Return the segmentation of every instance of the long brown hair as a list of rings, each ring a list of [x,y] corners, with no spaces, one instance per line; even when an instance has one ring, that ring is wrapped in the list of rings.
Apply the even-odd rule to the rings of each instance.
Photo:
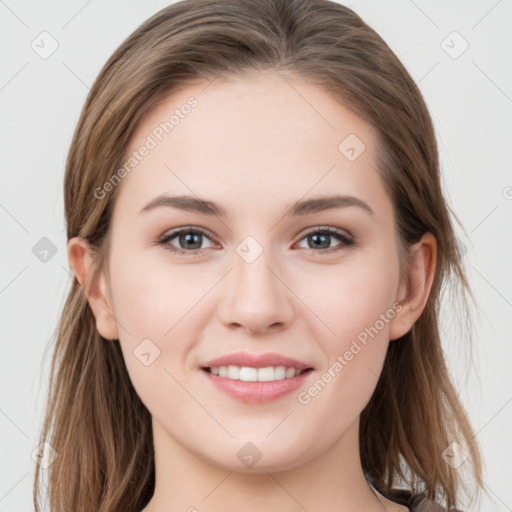
[[[146,21],[120,45],[104,66],[91,89],[79,119],[66,162],[64,192],[67,238],[84,237],[97,253],[95,276],[104,268],[109,247],[110,221],[119,186],[99,198],[95,193],[122,167],[131,137],[144,116],[170,92],[200,79],[214,80],[218,75],[240,75],[269,69],[319,85],[376,128],[381,144],[377,169],[393,202],[400,249],[402,276],[407,274],[407,248],[429,231],[437,240],[437,264],[431,292],[423,312],[407,334],[391,342],[376,390],[360,417],[360,450],[364,472],[379,490],[392,498],[401,487],[451,506],[458,506],[464,481],[460,468],[469,468],[478,490],[483,487],[480,454],[469,422],[452,384],[442,351],[438,319],[444,284],[450,284],[467,309],[467,297],[472,299],[450,215],[457,219],[444,200],[440,181],[437,144],[431,118],[419,89],[388,44],[350,8],[325,0],[184,0],[168,6]],[[49,394],[40,440],[49,444],[58,456],[45,471],[36,465],[33,499],[36,511],[40,511],[41,475],[47,475],[46,494],[53,512],[94,512],[141,511],[154,492],[155,474],[151,416],[132,386],[118,340],[105,340],[98,332],[85,290],[74,278],[58,326],[51,367]],[[470,457],[458,470],[446,462],[443,453],[453,441],[464,447]]]

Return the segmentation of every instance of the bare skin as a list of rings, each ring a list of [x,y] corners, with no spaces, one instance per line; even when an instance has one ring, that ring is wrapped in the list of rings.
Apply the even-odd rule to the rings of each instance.
[[[389,342],[403,336],[422,313],[432,284],[436,243],[429,233],[411,249],[411,288],[400,282],[392,203],[376,171],[377,132],[320,88],[297,80],[288,83],[282,76],[270,72],[237,79],[202,82],[171,94],[143,119],[130,145],[129,154],[142,146],[154,129],[192,96],[199,102],[122,180],[113,215],[109,275],[103,273],[97,283],[91,281],[92,258],[85,239],[70,239],[68,250],[71,267],[87,292],[100,334],[108,340],[119,339],[132,383],[152,416],[156,463],[156,492],[143,512],[219,512],[277,510],[284,512],[375,512],[408,510],[376,493],[364,478],[358,447],[359,416],[375,389]],[[263,404],[245,403],[216,390],[199,367],[210,359],[240,350],[256,354],[275,352],[299,359],[314,368],[300,389]],[[347,352],[358,335],[391,310],[394,316],[362,347],[306,405],[298,400],[299,391],[305,392]],[[227,210],[226,218],[162,206],[140,213],[148,202],[163,193],[212,200]],[[291,202],[335,194],[355,196],[372,208],[374,214],[354,205],[285,218]],[[160,246],[154,241],[179,227],[202,228],[212,235],[197,234],[192,250],[177,236]],[[352,162],[337,147],[351,133],[364,142],[365,150]],[[147,338],[161,351],[147,367],[133,353]],[[349,246],[332,235],[325,235],[318,249],[311,237],[328,226],[356,240]],[[250,441],[262,456],[251,468],[236,453]],[[255,239],[249,251],[263,250],[250,264],[235,251],[248,235]],[[165,249],[170,246],[190,252],[182,255]]]

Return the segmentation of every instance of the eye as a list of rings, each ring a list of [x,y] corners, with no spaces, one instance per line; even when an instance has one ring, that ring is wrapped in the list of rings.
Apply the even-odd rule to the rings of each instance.
[[[334,228],[328,227],[322,227],[308,233],[300,240],[307,240],[308,244],[308,249],[313,249],[317,252],[324,253],[329,253],[342,250],[348,246],[354,245],[355,243],[354,239],[344,232]],[[340,243],[333,247],[329,247],[332,237],[340,241]],[[320,251],[316,251],[316,249],[320,249]]]
[[[200,252],[205,248],[201,247],[204,238],[210,240],[212,237],[210,233],[203,229],[191,227],[177,229],[166,234],[156,241],[157,243],[164,246],[166,250],[179,254],[195,254]],[[311,249],[321,254],[334,252],[342,250],[348,246],[354,245],[355,241],[351,236],[340,230],[326,226],[318,228],[307,233],[301,240],[307,240],[308,244],[307,249]],[[333,247],[329,247],[333,238],[337,239],[340,243]],[[175,238],[178,246],[171,243]],[[213,243],[209,247],[216,246]]]
[[[177,229],[165,235],[159,239],[157,243],[163,245],[168,250],[180,254],[194,254],[202,250],[201,245],[204,237],[210,239],[210,234],[202,229],[189,227],[187,228]],[[177,237],[177,243],[185,248],[173,246],[170,242]]]

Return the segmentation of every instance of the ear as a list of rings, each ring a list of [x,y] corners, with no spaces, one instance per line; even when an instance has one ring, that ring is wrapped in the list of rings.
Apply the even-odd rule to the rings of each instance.
[[[96,320],[96,327],[101,336],[110,340],[119,339],[117,324],[114,317],[111,301],[108,295],[105,276],[102,270],[96,282],[92,282],[94,267],[94,262],[95,254],[91,249],[87,240],[82,237],[74,237],[68,241],[68,256],[70,264],[77,279],[83,288]]]
[[[398,311],[390,324],[390,341],[399,338],[407,333],[411,328],[414,323],[420,316],[428,299],[433,281],[436,266],[437,246],[435,236],[431,233],[427,232],[423,236],[420,241],[411,247],[410,258],[410,282],[407,288],[405,283],[400,286],[397,299],[402,304],[402,309]]]

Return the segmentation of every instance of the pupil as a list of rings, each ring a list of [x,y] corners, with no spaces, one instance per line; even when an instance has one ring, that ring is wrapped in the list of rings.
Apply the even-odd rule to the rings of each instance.
[[[197,240],[202,235],[196,234],[188,233],[184,235],[182,235],[182,241],[184,237],[184,239],[186,243],[185,245],[187,245],[190,241],[193,245],[194,241],[194,237],[196,239],[196,243],[198,243]],[[200,248],[200,241],[198,247],[188,247],[189,248],[195,249],[196,248]]]
[[[316,235],[312,235],[312,237],[314,240],[314,244],[317,248],[322,243],[321,240],[318,244],[318,242],[319,237],[324,237],[324,242],[328,235],[324,234],[314,234]],[[327,246],[329,245],[327,242]]]

